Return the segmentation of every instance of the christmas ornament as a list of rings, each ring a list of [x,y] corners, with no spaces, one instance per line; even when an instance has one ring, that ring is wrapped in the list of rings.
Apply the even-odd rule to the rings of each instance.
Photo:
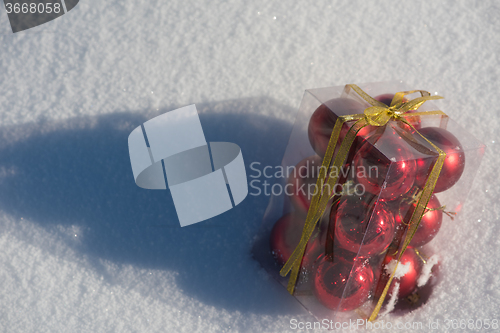
[[[383,94],[375,97],[374,99],[387,105],[388,106],[390,106],[393,98],[394,96],[394,94]]]
[[[424,245],[431,241],[436,235],[440,229],[443,217],[443,213],[441,205],[438,199],[435,195],[432,195],[427,205],[427,208],[411,241],[410,245],[414,247],[419,247]],[[396,205],[393,205],[395,214],[396,227],[401,230],[407,230],[407,223],[416,208],[416,201],[409,199],[411,200],[403,200]]]
[[[459,140],[451,133],[443,128],[435,127],[428,127],[418,130],[422,135],[446,153],[446,158],[440,174],[434,189],[434,193],[442,192],[450,188],[460,179],[465,167],[465,154]],[[430,159],[419,159],[417,163],[418,165],[419,171],[416,176],[416,184],[422,187],[424,186],[433,163]]]
[[[298,244],[300,240],[304,224],[304,219],[293,213],[285,215],[278,220],[272,229],[270,237],[270,249],[277,263],[281,266],[288,260]],[[321,253],[322,249],[320,245],[321,243],[318,236],[316,237],[312,237],[306,247],[304,256],[302,262],[302,267],[307,269],[311,268],[313,263]]]
[[[373,288],[374,275],[372,269],[368,263],[357,263],[353,268],[353,262],[349,260],[337,257],[337,261],[332,263],[323,256],[315,267],[313,281],[313,292],[317,299],[326,307],[330,309],[344,311],[349,311],[357,308],[367,301]]]
[[[411,294],[417,287],[417,281],[421,273],[423,265],[423,261],[416,253],[413,247],[408,247],[403,254],[397,268],[397,271],[389,289],[388,294],[391,294],[394,289],[395,282],[399,283],[398,297],[405,297]],[[375,291],[375,297],[380,297],[393,271],[397,261],[397,253],[390,254],[391,250],[390,248],[383,261],[381,269],[376,271],[381,275]]]
[[[337,209],[332,209],[330,217],[330,226],[334,226],[336,239],[341,247],[352,252],[356,253],[361,257],[368,256],[382,252],[388,247],[392,240],[394,235],[394,219],[392,214],[385,203],[381,201],[377,202],[376,198],[372,199],[373,195],[358,196],[354,195],[352,196],[346,196],[341,200]]]
[[[428,258],[421,252],[417,254],[423,263],[421,272],[419,277],[417,280],[417,287],[412,293],[402,299],[403,301],[397,302],[395,309],[405,312],[413,310],[426,303],[431,295],[435,286],[439,280],[440,270],[439,256],[435,254]]]
[[[286,194],[290,196],[290,199],[294,207],[300,212],[307,213],[312,198],[316,190],[316,183],[322,163],[322,159],[317,154],[304,159],[298,163],[289,176],[287,187]]]
[[[310,119],[308,127],[308,135],[310,143],[314,150],[319,156],[323,157],[326,151],[332,131],[337,120],[338,116],[363,113],[365,107],[355,100],[346,98],[337,98],[329,100],[316,109]],[[367,126],[357,134],[361,137],[364,136],[373,129],[371,126]],[[342,128],[342,132],[340,136],[340,141],[344,138],[349,128],[345,123]]]
[[[387,128],[382,134],[374,133],[368,137],[354,157],[353,160],[353,166],[356,171],[356,179],[369,192],[378,194],[383,189],[381,195],[381,199],[388,201],[397,199],[409,191],[413,185],[416,173],[416,162],[412,158],[412,154],[408,147],[406,142],[391,128]]]

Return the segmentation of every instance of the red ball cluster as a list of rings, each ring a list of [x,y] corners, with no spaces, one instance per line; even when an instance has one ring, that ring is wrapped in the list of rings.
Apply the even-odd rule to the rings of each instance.
[[[322,221],[307,246],[302,263],[303,274],[310,274],[313,293],[322,304],[331,309],[345,311],[356,309],[370,299],[380,297],[390,275],[390,270],[409,229],[412,216],[416,208],[417,195],[424,187],[436,160],[435,155],[424,154],[422,149],[414,149],[415,142],[434,152],[436,146],[447,154],[444,164],[435,187],[434,193],[442,192],[452,187],[461,177],[465,164],[464,150],[457,138],[445,129],[436,127],[423,127],[419,115],[404,117],[410,125],[402,122],[390,122],[384,127],[367,126],[359,132],[345,165],[353,169],[339,183],[346,181],[361,185],[365,191],[363,195],[345,193],[333,198],[329,214]],[[439,231],[443,217],[443,207],[436,196],[432,195],[422,218],[409,246],[402,256],[399,264],[403,267],[393,281],[388,294],[393,292],[395,281],[399,284],[398,297],[406,297],[416,291],[418,278],[421,274],[423,262],[416,249],[430,242]],[[312,148],[318,154],[300,161],[296,168],[320,167],[334,126],[338,116],[364,112],[364,107],[359,102],[345,98],[336,98],[328,101],[317,108],[310,119],[308,133]],[[299,242],[312,195],[296,192],[290,198],[295,209],[294,213],[285,215],[277,221],[271,233],[271,250],[278,264],[283,266]],[[298,173],[288,179],[293,189],[316,183],[318,173],[310,170],[302,175]],[[387,94],[375,98],[390,106],[393,95]],[[349,127],[345,124],[340,134],[339,143],[345,136]],[[375,168],[377,172],[367,172]]]

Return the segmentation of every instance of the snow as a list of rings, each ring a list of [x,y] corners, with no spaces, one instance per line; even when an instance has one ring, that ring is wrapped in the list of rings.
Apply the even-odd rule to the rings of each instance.
[[[402,263],[398,264],[397,262],[398,261],[393,259],[385,266],[384,267],[385,272],[390,275],[394,272],[394,278],[396,279],[400,278],[404,276],[408,273],[411,268],[411,263],[407,263],[407,264]]]
[[[434,254],[424,263],[420,277],[419,277],[416,285],[420,287],[425,285],[429,280],[432,274],[432,268],[439,263],[439,256],[436,254]]]
[[[237,208],[197,225],[180,228],[169,192],[143,190],[134,184],[127,148],[127,134],[150,117],[196,102],[207,141],[232,141],[241,147],[249,175],[252,161],[279,166],[304,89],[400,79],[412,86],[446,97],[436,104],[488,146],[480,169],[448,242],[438,245],[441,277],[427,303],[414,311],[384,316],[384,321],[423,322],[451,319],[500,319],[500,230],[499,121],[498,117],[500,64],[498,37],[500,33],[500,7],[496,1],[423,1],[415,2],[317,1],[313,2],[192,0],[152,1],[82,0],[72,11],[50,23],[12,35],[4,8],[0,12],[0,286],[0,331],[12,332],[295,332],[290,321],[306,322],[316,321],[277,282],[269,278],[249,252],[270,197],[249,195]]]
[[[400,287],[400,283],[396,280],[395,282],[394,280],[394,286],[391,292],[389,293],[387,299],[388,297],[387,305],[384,306],[379,314],[379,318],[383,318],[389,313],[394,310],[396,304],[398,300],[397,296],[399,292]]]

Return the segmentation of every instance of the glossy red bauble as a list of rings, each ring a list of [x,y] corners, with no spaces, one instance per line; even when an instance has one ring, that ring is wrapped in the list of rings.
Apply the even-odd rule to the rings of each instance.
[[[362,196],[353,195],[342,198],[337,209],[332,209],[330,217],[330,225],[335,227],[335,236],[339,246],[349,251],[356,253],[361,257],[365,257],[381,253],[389,246],[393,239],[395,229],[393,216],[384,202],[378,202],[370,196]]]
[[[427,209],[423,216],[417,229],[410,243],[410,246],[415,247],[419,247],[424,245],[431,241],[436,235],[441,227],[443,216],[442,210],[440,209],[441,205],[438,199],[435,195],[432,195],[427,205]],[[399,229],[408,229],[408,224],[412,214],[416,207],[416,203],[411,203],[406,201],[402,201],[399,206],[400,207],[394,206],[396,226]]]
[[[417,282],[422,270],[423,264],[422,260],[418,257],[413,248],[408,247],[402,256],[398,268],[397,273],[394,278],[389,289],[388,294],[391,294],[394,289],[395,282],[399,283],[399,288],[398,297],[405,297],[411,294],[417,287]],[[393,271],[397,258],[396,254],[391,255],[389,253],[384,259],[382,264],[380,278],[375,293],[376,298],[380,297]]]
[[[281,266],[285,264],[299,243],[302,233],[305,219],[295,214],[291,213],[283,216],[276,222],[271,232],[270,239],[270,246],[271,252],[277,263]],[[302,267],[306,269],[310,269],[315,260],[321,253],[323,249],[320,244],[320,239],[317,237],[311,239],[307,245],[302,262]]]
[[[459,140],[451,133],[443,128],[435,127],[427,127],[419,130],[422,135],[446,153],[446,157],[440,174],[435,187],[434,192],[437,193],[442,192],[450,188],[460,179],[465,167],[465,154]],[[416,178],[416,184],[422,187],[424,186],[434,162],[429,159],[422,159],[418,161],[419,171]]]
[[[316,266],[314,273],[313,292],[317,299],[326,307],[333,310],[346,311],[354,310],[367,301],[373,288],[374,275],[372,269],[369,264],[363,264],[355,263],[353,268],[353,262],[349,260],[339,259],[333,263],[327,260],[323,257]]]
[[[414,184],[416,172],[416,163],[410,150],[407,143],[391,128],[387,128],[382,135],[374,134],[368,137],[354,157],[352,163],[355,171],[357,181],[369,192],[377,194],[382,191],[380,199],[388,201],[398,199],[409,191]]]
[[[383,94],[375,97],[374,99],[387,105],[388,106],[390,106],[393,98],[394,96],[394,94]]]
[[[300,212],[307,213],[312,198],[316,190],[316,183],[322,163],[322,159],[317,154],[304,159],[298,163],[289,176],[287,187],[285,193],[290,196],[290,199],[294,207]]]
[[[308,127],[308,136],[312,147],[317,154],[322,157],[324,156],[335,124],[337,120],[338,116],[363,113],[365,107],[355,100],[346,98],[337,98],[329,100],[316,109],[310,119]],[[345,123],[340,134],[339,140],[343,139],[348,131],[349,127]],[[371,126],[368,126],[358,133],[358,136],[363,136],[370,131]]]

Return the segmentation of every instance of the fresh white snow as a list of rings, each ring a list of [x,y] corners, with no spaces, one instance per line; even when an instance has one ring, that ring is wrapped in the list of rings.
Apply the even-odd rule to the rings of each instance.
[[[197,225],[180,228],[169,192],[145,190],[135,186],[128,156],[127,138],[130,131],[155,115],[196,102],[207,141],[232,141],[241,147],[249,175],[252,161],[279,166],[304,89],[400,79],[414,87],[446,97],[435,103],[488,146],[465,205],[444,243],[433,244],[440,257],[440,280],[426,304],[414,311],[389,314],[382,319],[395,323],[439,321],[442,326],[447,319],[500,320],[500,178],[497,171],[500,161],[499,112],[500,98],[500,5],[495,0],[475,1],[276,1],[172,0],[166,1],[112,0],[82,0],[72,11],[50,23],[12,35],[4,8],[0,14],[0,332],[296,332],[291,322],[316,322],[251,256],[250,250],[270,197],[249,195],[237,208]]]

